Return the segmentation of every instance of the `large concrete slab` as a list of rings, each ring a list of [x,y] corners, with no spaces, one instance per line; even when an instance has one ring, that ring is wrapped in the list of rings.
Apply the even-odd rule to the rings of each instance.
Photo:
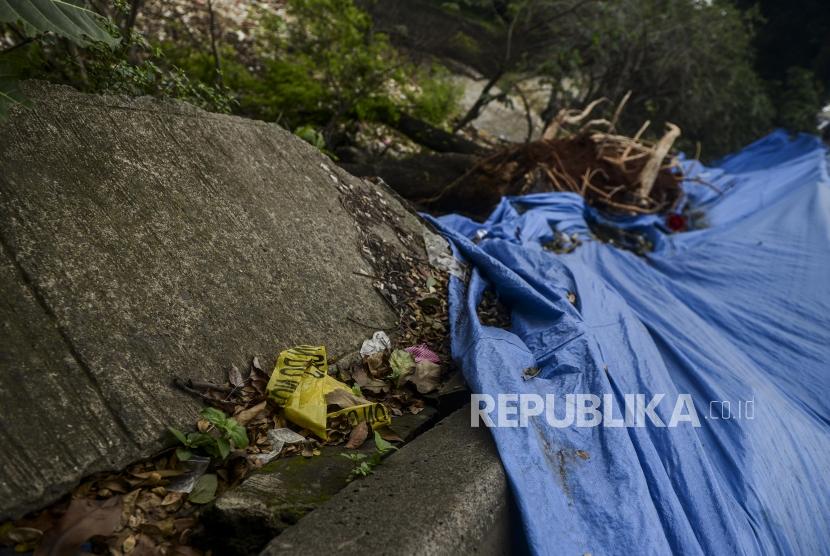
[[[70,89],[34,83],[27,86],[31,108],[17,108],[0,127],[0,403],[0,520],[32,509],[61,495],[86,473],[121,466],[161,447],[165,426],[192,423],[200,404],[170,388],[174,375],[220,381],[231,363],[243,367],[255,353],[271,365],[280,349],[299,343],[325,344],[332,354],[353,350],[370,331],[353,321],[388,327],[396,318],[365,275],[373,273],[360,254],[363,241],[356,220],[366,217],[345,209],[340,197],[373,187],[347,175],[312,147],[273,124],[207,113],[181,103],[84,95]],[[370,193],[397,215],[395,225],[378,225],[377,235],[405,250],[399,234],[409,232],[420,239],[420,222],[384,190]]]

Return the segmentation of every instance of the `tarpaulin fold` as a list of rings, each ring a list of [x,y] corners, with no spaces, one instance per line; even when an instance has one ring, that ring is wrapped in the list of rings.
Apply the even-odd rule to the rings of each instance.
[[[568,394],[591,393],[615,402],[614,414],[621,413],[628,395],[665,396],[654,412],[668,424],[679,395],[690,395],[701,426],[683,422],[675,426],[551,426],[543,416],[529,418],[527,426],[491,428],[517,501],[531,551],[540,554],[830,554],[830,189],[826,151],[815,137],[778,131],[711,167],[686,160],[685,203],[704,214],[705,227],[672,235],[655,216],[619,219],[615,225],[648,235],[656,249],[642,256],[593,239],[588,222],[601,217],[576,194],[554,193],[505,198],[484,224],[454,214],[432,220],[471,269],[467,280],[452,277],[450,292],[452,351],[474,393],[550,395],[561,418]],[[509,330],[481,325],[476,309],[488,287],[511,312]],[[541,247],[558,232],[578,235],[583,243],[570,254],[556,254]],[[724,418],[724,402],[729,402],[730,418]]]

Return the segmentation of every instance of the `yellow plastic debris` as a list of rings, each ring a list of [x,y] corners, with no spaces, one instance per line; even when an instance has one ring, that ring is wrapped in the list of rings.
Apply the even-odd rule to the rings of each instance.
[[[326,395],[339,388],[351,393],[349,386],[328,375],[328,368],[325,347],[302,345],[281,352],[273,373],[266,388],[267,394],[278,406],[282,407],[288,420],[311,431],[323,440],[327,439],[326,429],[327,419],[345,415],[352,426],[364,421],[375,427],[389,425],[391,421],[388,411],[382,404],[369,402],[327,413]]]

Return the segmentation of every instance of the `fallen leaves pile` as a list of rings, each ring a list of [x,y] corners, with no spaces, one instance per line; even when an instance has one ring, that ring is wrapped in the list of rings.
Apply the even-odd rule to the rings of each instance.
[[[65,499],[40,512],[0,526],[0,545],[13,546],[18,553],[34,549],[35,555],[70,554],[86,553],[141,556],[160,554],[191,556],[205,553],[190,545],[191,537],[198,526],[200,509],[229,487],[239,483],[257,463],[256,456],[270,449],[267,433],[268,429],[283,429],[285,421],[267,406],[264,387],[269,377],[255,357],[247,378],[234,366],[228,374],[228,383],[220,385],[181,382],[182,387],[214,405],[205,409],[192,434],[220,440],[213,422],[220,413],[215,407],[234,412],[233,425],[237,439],[233,450],[228,446],[227,453],[218,448],[215,457],[199,456],[182,447],[167,449],[150,460],[139,462],[118,473],[102,473],[87,478]],[[296,445],[288,445],[282,453],[296,452]]]
[[[206,406],[192,431],[170,430],[180,444],[117,473],[101,473],[85,479],[69,496],[42,511],[0,526],[0,546],[12,546],[17,552],[35,551],[35,555],[89,553],[119,555],[194,555],[211,554],[193,546],[192,540],[198,536],[200,512],[220,494],[244,480],[252,471],[280,457],[319,455],[322,445],[342,445],[345,450],[357,450],[371,437],[368,423],[350,424],[346,418],[328,420],[325,441],[286,420],[282,410],[269,399],[267,387],[271,375],[255,356],[245,371],[232,367],[222,385],[177,378],[174,386],[202,400]],[[364,343],[364,352],[329,361],[329,374],[353,389],[351,394],[342,390],[325,400],[332,408],[347,407],[368,401],[383,403],[391,416],[420,413],[446,377],[449,366],[447,335],[447,276],[411,258],[401,263],[397,254],[398,264],[389,267],[395,283],[385,281],[383,290],[395,296],[396,311],[406,319],[397,332],[395,346],[384,332],[378,331]],[[376,443],[402,441],[389,427],[378,427]],[[370,472],[376,461],[355,457],[355,477]]]
[[[447,295],[448,275],[436,269],[417,255],[423,249],[423,240],[404,230],[400,225],[401,215],[391,210],[378,191],[363,190],[341,183],[337,186],[343,194],[340,199],[344,209],[352,215],[360,229],[362,258],[372,267],[372,274],[355,272],[372,280],[374,287],[398,316],[395,335],[403,346],[424,343],[432,347],[444,360],[449,361],[448,299]],[[400,244],[396,245],[376,234],[375,227],[381,223],[393,230]],[[351,321],[368,328],[382,328],[362,321],[357,317],[350,317]],[[384,186],[378,177],[378,186]]]
[[[193,490],[190,495],[170,490],[170,485],[186,474],[169,452],[149,461],[136,464],[118,474],[100,474],[88,478],[72,491],[71,496],[41,511],[14,522],[8,522],[0,526],[0,544],[14,547],[16,552],[27,552],[33,550],[35,555],[72,555],[81,553],[151,555],[160,553],[187,556],[204,554],[189,545],[191,535],[197,524],[196,512],[204,499],[203,488]]]

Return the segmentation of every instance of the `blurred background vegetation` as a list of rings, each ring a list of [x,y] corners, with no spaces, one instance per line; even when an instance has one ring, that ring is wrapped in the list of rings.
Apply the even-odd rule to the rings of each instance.
[[[0,25],[0,82],[34,77],[71,85],[83,91],[178,98],[210,110],[277,122],[333,155],[355,147],[393,155],[409,140],[414,150],[426,145],[438,151],[491,103],[521,104],[520,108],[537,111],[543,126],[563,107],[581,107],[601,96],[616,102],[632,91],[618,128],[632,135],[646,119],[658,134],[667,120],[683,128],[682,148],[712,158],[734,150],[779,125],[794,131],[815,131],[816,115],[830,92],[830,11],[825,0],[506,0],[290,0],[256,1],[218,0],[95,0],[82,4],[102,17],[97,21],[115,40],[110,43],[40,32],[9,16]],[[471,102],[460,104],[464,88],[459,75],[480,83]],[[9,4],[42,3],[54,0],[11,0]]]

